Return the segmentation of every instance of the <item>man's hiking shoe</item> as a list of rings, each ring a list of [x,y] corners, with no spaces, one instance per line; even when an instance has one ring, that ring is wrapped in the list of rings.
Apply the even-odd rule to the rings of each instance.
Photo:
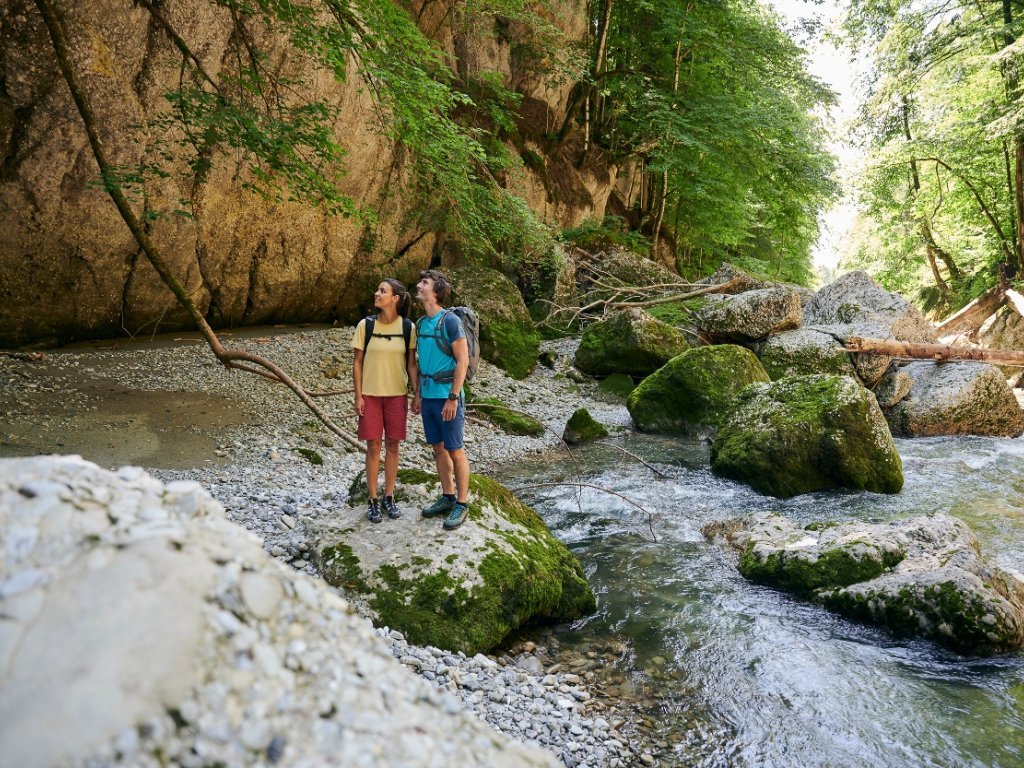
[[[383,518],[381,507],[378,499],[370,499],[368,503],[367,514],[367,519],[373,523],[380,523]]]
[[[452,530],[460,526],[467,517],[469,509],[468,504],[459,503],[457,502],[451,512],[445,520],[442,527],[446,530]]]
[[[382,503],[382,508],[389,518],[394,520],[400,518],[402,514],[393,497],[385,496]]]
[[[455,502],[443,496],[441,496],[429,505],[420,510],[423,517],[435,517],[449,514],[455,506]]]

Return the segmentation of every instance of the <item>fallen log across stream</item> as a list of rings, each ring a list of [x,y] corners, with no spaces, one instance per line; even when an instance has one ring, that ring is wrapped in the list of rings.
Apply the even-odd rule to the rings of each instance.
[[[1024,351],[989,349],[964,346],[920,343],[854,337],[850,337],[846,343],[844,350],[851,353],[862,353],[940,362],[965,361],[986,362],[1001,365],[1012,365],[1024,367]]]

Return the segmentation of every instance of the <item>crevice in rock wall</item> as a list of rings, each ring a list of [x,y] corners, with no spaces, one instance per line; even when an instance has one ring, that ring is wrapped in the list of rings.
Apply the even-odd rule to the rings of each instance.
[[[391,260],[392,264],[393,263],[403,258],[408,252],[412,248],[428,235],[429,231],[422,231],[417,236],[397,250]]]
[[[128,269],[127,274],[122,286],[120,309],[119,317],[122,329],[126,330],[125,325],[126,319],[129,315],[131,311],[130,296],[135,279],[138,262],[143,253],[142,248],[138,248],[126,258]]]
[[[250,322],[255,313],[257,308],[255,303],[258,284],[261,259],[265,257],[267,252],[267,244],[265,239],[261,239],[258,243],[254,252],[250,266],[248,280],[248,287],[245,308],[243,315],[243,322]]]

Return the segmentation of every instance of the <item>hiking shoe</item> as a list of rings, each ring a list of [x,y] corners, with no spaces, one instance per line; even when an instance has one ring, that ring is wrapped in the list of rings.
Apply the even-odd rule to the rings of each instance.
[[[467,517],[469,509],[468,504],[460,503],[456,502],[452,510],[443,523],[444,530],[452,530],[460,526]]]
[[[443,495],[421,510],[422,517],[435,517],[449,514],[453,509],[455,505],[455,501],[448,499]]]
[[[400,518],[402,514],[393,497],[385,496],[382,503],[382,508],[389,518],[394,520]]]
[[[381,507],[378,499],[369,499],[367,511],[367,519],[373,523],[380,523],[383,518]]]

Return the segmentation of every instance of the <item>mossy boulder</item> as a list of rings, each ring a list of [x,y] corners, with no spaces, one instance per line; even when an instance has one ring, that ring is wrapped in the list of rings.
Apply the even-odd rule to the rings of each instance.
[[[752,385],[738,395],[734,409],[723,421],[711,449],[711,466],[715,474],[750,484],[757,492],[784,498],[824,489],[849,488],[885,493],[898,493],[903,485],[902,465],[883,415],[871,393],[847,376],[811,375],[781,379],[774,383]]]
[[[972,435],[1015,437],[1024,433],[1024,413],[1000,370],[993,365],[964,362],[948,362],[940,364],[925,361],[912,363],[900,370],[912,380],[909,395],[885,411],[892,433],[907,436]]]
[[[470,407],[475,409],[481,415],[493,424],[509,434],[523,436],[541,436],[546,430],[544,424],[531,416],[508,409],[499,398],[474,398],[470,403]]]
[[[443,531],[440,518],[421,518],[418,509],[440,495],[440,486],[433,474],[414,470],[400,470],[397,498],[405,516],[376,525],[364,520],[362,498],[351,498],[352,508],[339,520],[322,522],[313,533],[315,558],[326,581],[347,591],[350,598],[360,602],[376,623],[401,630],[411,642],[471,654],[495,647],[513,630],[527,623],[568,621],[595,610],[596,602],[578,560],[548,529],[536,512],[516,498],[507,488],[485,477],[472,474],[470,482],[470,515],[461,527],[451,532]]]
[[[706,435],[713,433],[731,406],[735,394],[752,383],[769,381],[769,377],[756,357],[750,350],[734,345],[715,345],[691,349],[676,357],[641,382],[628,397],[627,406],[636,428],[640,431],[674,434]]]
[[[757,350],[758,357],[772,380],[794,376],[816,374],[829,374],[855,376],[856,372],[850,356],[836,339],[827,333],[802,328],[771,335]]]
[[[741,342],[760,340],[772,334],[798,327],[803,319],[803,310],[799,294],[787,286],[779,285],[728,296],[726,300],[710,303],[699,311],[697,321],[700,329],[713,338]]]
[[[780,515],[768,514],[707,527],[705,533],[734,547],[739,553],[739,571],[751,581],[791,592],[825,606],[855,620],[880,626],[900,636],[927,637],[962,654],[987,654],[1018,650],[1024,646],[1024,583],[1016,575],[983,561],[976,537],[962,521],[947,515],[922,516],[885,524],[850,522],[801,528]]]
[[[523,379],[532,371],[539,353],[540,336],[515,284],[499,271],[478,266],[463,266],[450,271],[453,293],[449,305],[467,305],[473,308],[480,320],[480,353],[483,358],[503,369],[514,378]]]
[[[573,445],[605,437],[609,434],[607,428],[602,424],[594,419],[586,408],[580,408],[575,411],[567,422],[563,435],[563,440],[568,444]]]
[[[593,375],[606,375],[618,373],[642,377],[651,373],[688,348],[685,334],[679,330],[654,318],[639,308],[614,312],[605,319],[587,326],[583,333],[575,355],[575,364],[580,370]]]

